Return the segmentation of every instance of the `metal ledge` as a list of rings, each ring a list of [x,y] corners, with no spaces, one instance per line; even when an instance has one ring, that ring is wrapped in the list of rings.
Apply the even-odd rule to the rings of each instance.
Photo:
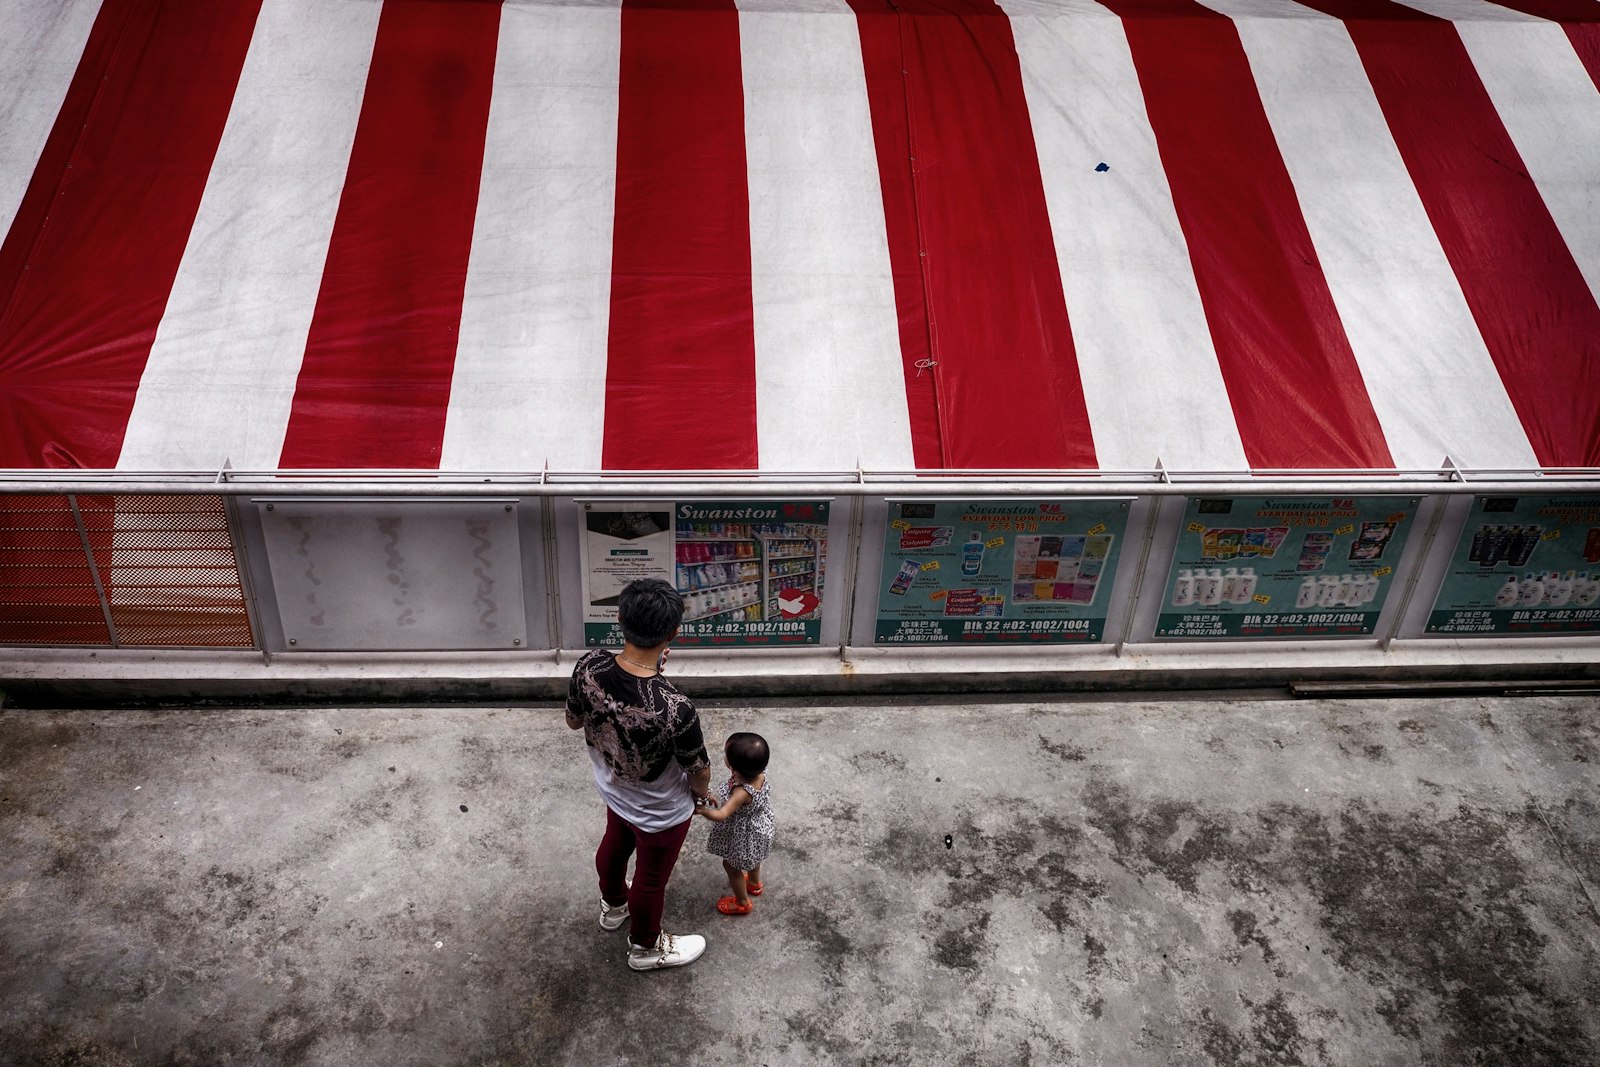
[[[1461,645],[1449,642],[1413,642],[1382,651],[1371,646],[1277,650],[1269,658],[1250,648],[1231,650],[1162,646],[1128,646],[1124,654],[1088,657],[1012,656],[997,659],[974,650],[939,649],[940,656],[907,655],[905,650],[823,648],[779,654],[673,656],[671,675],[694,698],[727,698],[1028,693],[1047,694],[1263,689],[1338,683],[1355,686],[1465,683],[1523,690],[1555,680],[1600,689],[1600,658],[1595,641]],[[267,657],[243,652],[23,649],[0,650],[0,683],[11,704],[32,707],[99,706],[163,703],[299,703],[337,701],[385,701],[557,704],[564,698],[573,662],[584,650],[470,654],[301,654]]]

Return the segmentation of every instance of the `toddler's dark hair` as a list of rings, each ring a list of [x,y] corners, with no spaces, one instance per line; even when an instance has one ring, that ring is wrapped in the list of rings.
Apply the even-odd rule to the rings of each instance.
[[[749,732],[737,732],[730,735],[726,741],[725,750],[730,767],[743,778],[752,779],[764,771],[769,761],[769,748],[767,742],[760,735]]]

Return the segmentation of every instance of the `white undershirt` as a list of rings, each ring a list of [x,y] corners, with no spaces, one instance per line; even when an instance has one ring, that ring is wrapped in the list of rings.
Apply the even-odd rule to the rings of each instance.
[[[654,781],[644,782],[628,781],[615,776],[598,750],[586,745],[591,760],[596,788],[607,806],[639,830],[655,833],[677,826],[694,815],[693,797],[689,790],[687,773],[674,760]]]

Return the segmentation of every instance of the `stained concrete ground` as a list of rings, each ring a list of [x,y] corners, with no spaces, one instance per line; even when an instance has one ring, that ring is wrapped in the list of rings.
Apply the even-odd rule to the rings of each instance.
[[[778,838],[755,913],[730,919],[712,911],[724,883],[698,822],[668,892],[667,928],[709,937],[705,958],[684,970],[635,975],[624,967],[624,935],[598,929],[592,851],[603,821],[580,746],[555,707],[4,712],[0,726],[0,1062],[49,1065],[970,1064],[1320,1065],[1600,1064],[1600,702],[1572,697],[1388,701],[1180,700],[823,707],[704,705],[709,735],[754,728],[770,738]]]

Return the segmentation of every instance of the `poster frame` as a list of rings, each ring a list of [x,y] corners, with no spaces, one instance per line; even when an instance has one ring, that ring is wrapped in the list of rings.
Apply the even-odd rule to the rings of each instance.
[[[1190,502],[1202,496],[1212,498],[1225,496],[1217,493],[1163,495],[1158,497],[1151,531],[1152,547],[1144,566],[1138,603],[1130,626],[1129,644],[1154,645],[1170,648],[1188,647],[1225,653],[1264,645],[1312,650],[1336,647],[1355,648],[1387,645],[1399,624],[1402,610],[1408,611],[1418,598],[1414,595],[1407,601],[1405,592],[1422,555],[1431,545],[1432,510],[1450,498],[1415,491],[1385,491],[1386,487],[1375,486],[1355,496],[1416,499],[1414,524],[1395,563],[1395,579],[1374,622],[1371,634],[1350,635],[1201,638],[1156,636],[1174,558],[1178,555],[1183,522]],[[1227,497],[1233,499],[1268,495],[1286,498],[1324,499],[1329,493],[1265,494],[1247,485]]]
[[[829,595],[829,589],[842,590],[843,578],[839,573],[843,551],[853,549],[848,536],[849,518],[853,511],[840,498],[821,494],[805,494],[791,497],[778,493],[755,492],[716,499],[730,508],[760,502],[797,503],[824,503],[829,506],[827,547],[823,557],[826,574],[816,640],[783,644],[674,644],[674,653],[681,657],[732,654],[738,655],[812,653],[839,644],[846,595]],[[587,563],[586,505],[603,505],[608,508],[630,505],[665,509],[673,513],[682,503],[699,503],[703,497],[657,494],[622,497],[583,497],[557,498],[554,527],[557,533],[557,556],[562,532],[575,539],[573,549],[559,565],[564,606],[561,610],[561,647],[582,652],[598,646],[589,646],[586,629]],[[675,566],[661,576],[675,583]]]
[[[871,523],[863,522],[861,542],[863,554],[870,544],[878,556],[875,567],[857,567],[857,587],[854,602],[856,625],[851,637],[856,646],[896,652],[924,649],[978,648],[990,650],[1027,649],[1102,654],[1113,649],[1120,652],[1127,630],[1128,607],[1137,585],[1137,575],[1128,572],[1128,553],[1134,550],[1136,559],[1143,556],[1148,531],[1139,504],[1147,498],[1125,494],[1061,497],[1039,496],[999,497],[988,493],[969,496],[894,495],[872,498],[875,505]],[[974,503],[1034,504],[1058,501],[1072,505],[1095,504],[1124,504],[1125,515],[1110,580],[1103,591],[1106,598],[1098,641],[1020,641],[1012,642],[958,641],[882,643],[877,640],[881,589],[890,554],[887,550],[888,516],[893,506],[905,503],[944,505]],[[1137,539],[1138,550],[1129,547]]]
[[[1556,498],[1565,496],[1590,498],[1600,495],[1590,491],[1563,492],[1553,487],[1531,487],[1519,492],[1480,492],[1451,495],[1438,500],[1444,512],[1435,535],[1436,549],[1432,545],[1418,577],[1415,594],[1400,625],[1399,637],[1430,642],[1468,641],[1479,647],[1495,641],[1518,646],[1547,642],[1593,641],[1600,637],[1600,628],[1562,632],[1435,632],[1428,629],[1439,596],[1454,566],[1461,541],[1478,501],[1490,497],[1534,496]]]

